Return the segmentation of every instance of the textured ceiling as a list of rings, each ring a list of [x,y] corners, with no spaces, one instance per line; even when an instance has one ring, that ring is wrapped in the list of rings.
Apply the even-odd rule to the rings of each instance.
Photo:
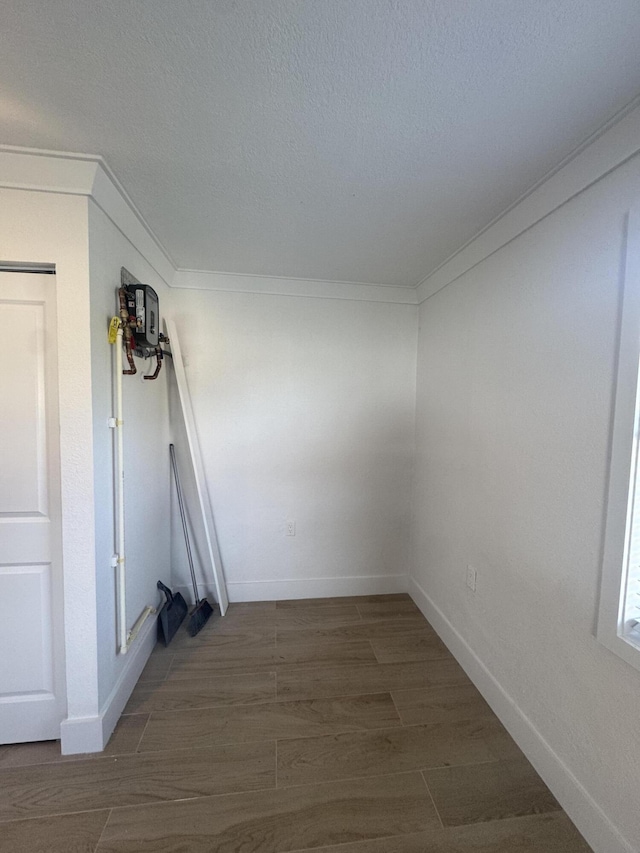
[[[3,0],[0,9],[0,143],[103,155],[178,265],[187,268],[404,285],[417,283],[523,193],[640,91],[640,3],[636,0],[136,0],[82,0]]]

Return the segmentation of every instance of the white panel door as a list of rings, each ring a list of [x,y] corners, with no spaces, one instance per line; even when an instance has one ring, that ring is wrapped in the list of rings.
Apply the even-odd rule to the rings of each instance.
[[[0,370],[0,744],[60,738],[60,723],[65,714],[61,547],[60,536],[60,494],[55,303],[55,275],[0,272],[0,340],[2,344],[2,366]]]

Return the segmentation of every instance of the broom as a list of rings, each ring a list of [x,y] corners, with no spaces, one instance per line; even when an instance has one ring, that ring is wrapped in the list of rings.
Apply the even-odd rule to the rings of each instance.
[[[195,606],[189,617],[187,624],[188,633],[193,637],[202,629],[214,611],[206,598],[199,599],[197,584],[193,562],[183,498],[175,454],[174,444],[170,444],[169,448],[172,468],[174,476],[178,501],[191,577],[193,586]]]

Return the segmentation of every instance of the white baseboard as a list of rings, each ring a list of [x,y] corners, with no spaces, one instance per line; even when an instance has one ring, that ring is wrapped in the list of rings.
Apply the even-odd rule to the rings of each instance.
[[[61,751],[63,755],[68,755],[98,752],[102,751],[104,747],[102,728],[102,720],[100,715],[89,717],[66,718],[61,724]]]
[[[408,585],[409,594],[444,642],[543,779],[586,840],[596,853],[639,853],[638,849],[625,839],[596,802],[537,730],[525,714],[414,578],[409,578]]]
[[[140,676],[156,642],[157,630],[156,619],[149,619],[141,630],[132,648],[127,652],[123,669],[100,714],[93,717],[79,718],[68,718],[61,723],[61,750],[63,755],[98,752],[104,749]]]
[[[407,591],[407,575],[387,575],[383,576],[363,576],[276,580],[241,583],[226,583],[230,602],[239,602],[296,599],[399,593]]]

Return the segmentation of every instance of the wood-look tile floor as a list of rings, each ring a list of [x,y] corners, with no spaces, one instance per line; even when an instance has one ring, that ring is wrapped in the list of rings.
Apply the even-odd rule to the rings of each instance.
[[[168,649],[156,647],[105,752],[97,756],[61,757],[58,742],[0,747],[0,853],[326,853],[588,853],[588,847],[537,774],[408,596],[398,595],[231,605],[224,620],[215,615],[195,639],[182,630]]]

